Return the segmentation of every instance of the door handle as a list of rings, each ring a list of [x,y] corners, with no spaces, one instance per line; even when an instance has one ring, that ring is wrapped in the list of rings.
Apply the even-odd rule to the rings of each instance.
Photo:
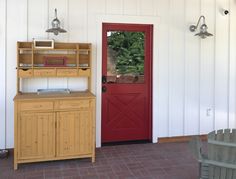
[[[102,76],[102,82],[103,84],[107,82],[107,77],[106,76]]]
[[[106,86],[102,86],[102,91],[103,93],[107,91],[107,90]]]

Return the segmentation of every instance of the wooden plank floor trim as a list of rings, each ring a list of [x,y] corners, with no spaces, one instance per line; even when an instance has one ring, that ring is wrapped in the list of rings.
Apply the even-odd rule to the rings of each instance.
[[[178,136],[176,137],[168,137],[158,138],[158,143],[166,143],[181,142],[186,142],[190,141],[193,136]],[[199,135],[200,139],[204,141],[207,141],[207,135]]]

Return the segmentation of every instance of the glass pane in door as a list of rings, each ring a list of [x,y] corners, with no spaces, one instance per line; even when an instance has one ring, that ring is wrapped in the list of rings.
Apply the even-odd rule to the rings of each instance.
[[[144,41],[145,37],[143,32],[118,31],[108,31],[107,34],[107,83],[144,83]]]

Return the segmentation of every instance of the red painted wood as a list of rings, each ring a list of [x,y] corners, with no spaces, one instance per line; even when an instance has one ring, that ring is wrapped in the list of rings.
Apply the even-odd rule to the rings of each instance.
[[[102,93],[102,142],[130,141],[131,140],[151,140],[152,128],[152,61],[152,47],[153,25],[131,24],[123,24],[107,23],[103,23],[102,44],[102,75],[106,76],[107,72],[107,31],[115,30],[120,31],[145,32],[145,42],[144,77],[144,84],[110,84],[106,83],[101,85],[107,88],[106,92]]]

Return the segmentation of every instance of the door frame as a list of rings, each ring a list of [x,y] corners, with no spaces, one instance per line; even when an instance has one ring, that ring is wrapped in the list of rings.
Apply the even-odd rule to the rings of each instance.
[[[93,34],[96,38],[96,45],[94,48],[97,50],[92,54],[92,58],[97,60],[92,62],[95,67],[93,70],[95,75],[92,76],[92,81],[96,82],[92,86],[92,92],[96,94],[96,147],[101,147],[101,96],[102,94],[101,89],[102,85],[101,81],[102,75],[101,77],[102,71],[102,23],[124,23],[133,24],[131,23],[138,24],[153,24],[153,62],[152,85],[153,83],[152,89],[152,138],[152,142],[155,143],[158,141],[158,111],[153,109],[158,109],[158,90],[159,92],[158,85],[158,47],[158,30],[157,28],[160,23],[160,18],[157,16],[153,17],[147,16],[140,16],[118,15],[102,15],[97,14],[95,21],[96,25],[94,25]]]
[[[103,68],[107,63],[103,62],[103,58],[107,58],[107,46],[104,42],[107,41],[107,31],[110,30],[126,31],[133,32],[133,31],[138,32],[144,32],[145,34],[145,38],[144,47],[149,47],[149,49],[145,49],[145,63],[143,64],[149,64],[146,66],[144,66],[145,81],[144,82],[145,88],[147,88],[148,89],[146,98],[147,96],[148,102],[144,104],[148,104],[148,110],[147,108],[148,116],[147,126],[148,128],[148,139],[146,139],[151,141],[152,137],[152,86],[153,72],[152,74],[153,66],[153,24],[137,24],[131,23],[133,24],[123,23],[103,23],[102,26],[102,74],[104,69]],[[102,111],[104,106],[102,106],[101,105]],[[106,47],[103,47],[103,45],[106,45]],[[102,117],[101,120],[103,120]]]

